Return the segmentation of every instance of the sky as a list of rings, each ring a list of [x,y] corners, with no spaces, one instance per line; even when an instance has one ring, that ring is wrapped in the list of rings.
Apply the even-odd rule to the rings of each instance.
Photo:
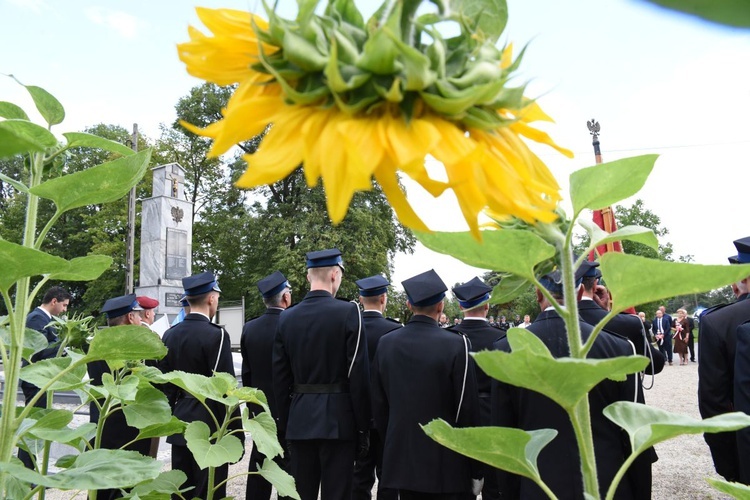
[[[701,264],[722,264],[736,251],[731,241],[750,234],[747,214],[750,208],[750,101],[750,30],[737,30],[708,23],[635,0],[573,0],[566,2],[534,0],[508,0],[509,22],[500,43],[512,42],[516,51],[527,45],[518,82],[528,82],[527,95],[535,98],[556,123],[542,126],[559,144],[575,152],[575,159],[566,159],[548,148],[534,148],[557,178],[567,199],[567,178],[574,170],[595,164],[586,121],[593,118],[601,123],[600,141],[604,162],[652,152],[661,155],[644,189],[624,204],[643,198],[646,207],[658,215],[669,233],[660,243],[672,242],[675,256],[690,255]],[[173,0],[111,0],[107,2],[88,0],[0,0],[0,73],[13,74],[24,83],[42,86],[56,96],[66,108],[66,121],[54,129],[57,133],[79,130],[103,121],[130,129],[137,122],[141,133],[157,139],[160,125],[174,122],[176,101],[202,82],[188,75],[176,54],[175,44],[186,40],[188,24],[200,27],[194,6],[236,8],[261,13],[260,1],[208,0],[197,3]],[[418,246],[414,255],[397,255],[393,283],[434,267],[449,287],[483,272]],[[465,230],[450,194],[434,200],[407,181],[408,194],[429,226],[437,230]],[[33,118],[32,105],[24,90],[9,78],[0,75],[0,99],[21,105]],[[293,12],[295,1],[280,0],[282,12]],[[367,15],[375,8],[375,2],[358,2]]]

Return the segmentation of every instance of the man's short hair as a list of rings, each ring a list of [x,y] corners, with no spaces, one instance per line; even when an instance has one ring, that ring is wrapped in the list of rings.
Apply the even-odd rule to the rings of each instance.
[[[593,290],[595,286],[597,281],[600,278],[596,277],[588,277],[588,276],[582,278],[582,284],[584,288],[584,290],[588,291]]]
[[[360,301],[363,305],[367,306],[370,305],[375,306],[379,305],[382,294],[379,295],[371,296],[366,297],[361,295],[360,296]]]
[[[308,276],[314,279],[319,280],[323,280],[327,279],[331,271],[335,269],[340,269],[339,267],[334,265],[335,266],[318,267],[308,268]]]
[[[132,313],[136,314],[141,317],[141,311],[135,310],[123,314],[114,318],[107,318],[107,325],[110,327],[125,325],[128,315]]]
[[[63,302],[72,298],[71,294],[65,289],[59,286],[54,286],[48,289],[43,298],[42,303],[47,304],[51,303],[54,298],[59,302]]]
[[[412,304],[412,310],[414,314],[426,315],[430,316],[435,314],[438,310],[442,303],[442,300],[436,303],[428,306],[416,306]]]
[[[213,293],[219,293],[212,290],[203,294],[191,296],[186,296],[186,300],[191,307],[199,306],[207,302],[209,296]]]
[[[283,295],[290,289],[286,288],[279,293],[269,297],[262,297],[263,302],[266,308],[273,307],[279,307],[281,306]]]

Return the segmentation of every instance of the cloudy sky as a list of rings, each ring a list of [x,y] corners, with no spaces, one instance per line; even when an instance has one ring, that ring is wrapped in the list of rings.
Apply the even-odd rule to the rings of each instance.
[[[691,254],[698,263],[721,264],[735,251],[731,241],[750,234],[747,215],[750,211],[750,64],[750,31],[724,28],[662,10],[640,1],[573,1],[509,0],[510,21],[503,42],[512,41],[517,49],[529,44],[520,77],[529,83],[529,92],[557,122],[545,128],[560,144],[576,152],[571,161],[545,149],[537,150],[566,190],[569,173],[594,163],[586,121],[594,117],[602,124],[601,142],[604,161],[648,153],[661,154],[647,186],[638,195],[670,231],[665,240],[674,244],[676,256]],[[228,7],[260,12],[260,2],[235,0],[192,2],[171,0],[151,1],[141,0],[97,2],[90,0],[0,0],[0,73],[16,75],[23,83],[40,85],[56,95],[66,107],[67,119],[56,132],[75,130],[103,121],[131,128],[135,122],[148,137],[159,137],[159,124],[174,121],[174,103],[200,81],[188,76],[176,55],[175,44],[187,38],[187,24],[198,24],[193,6]],[[471,278],[475,271],[420,248],[415,255],[397,258],[395,282],[434,266],[448,285]],[[410,186],[409,196],[417,200],[429,225],[435,229],[462,230],[449,196],[433,201]],[[11,79],[0,76],[0,99],[20,104],[28,111],[32,107],[23,91]],[[282,9],[291,9],[296,2],[281,0]]]

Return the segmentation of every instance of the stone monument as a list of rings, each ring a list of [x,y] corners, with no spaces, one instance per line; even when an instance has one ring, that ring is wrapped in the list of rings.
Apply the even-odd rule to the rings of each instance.
[[[171,318],[178,313],[181,307],[179,302],[183,294],[182,278],[191,274],[192,228],[192,214],[193,204],[185,199],[184,188],[184,170],[177,162],[158,166],[153,169],[153,196],[142,201],[142,208],[139,286],[135,288],[136,295],[144,295],[157,299],[160,304],[156,310],[156,314],[168,314]]]

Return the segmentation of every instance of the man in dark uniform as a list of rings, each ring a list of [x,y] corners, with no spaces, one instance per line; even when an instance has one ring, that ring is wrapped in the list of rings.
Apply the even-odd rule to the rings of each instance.
[[[689,328],[689,335],[688,346],[690,357],[690,362],[696,362],[694,345],[694,341],[695,337],[694,338],[695,322],[693,316],[689,316],[687,317]]]
[[[735,357],[737,345],[737,327],[750,320],[750,300],[744,299],[729,305],[704,312],[699,323],[699,348],[700,362],[698,368],[699,379],[698,390],[699,409],[702,417],[707,418],[734,411],[735,407],[734,401]],[[711,451],[716,471],[729,481],[739,481],[739,458],[736,439],[737,432],[720,433],[703,435]],[[734,241],[738,254],[729,260],[741,264],[750,263],[750,236]],[[741,281],[745,286],[750,282],[750,275]]]
[[[433,269],[402,282],[407,295],[409,308],[414,314],[405,326],[381,338],[374,360],[373,375],[373,404],[375,424],[380,435],[385,437],[383,457],[383,474],[379,485],[398,490],[401,500],[424,499],[458,500],[467,498],[471,494],[477,495],[481,489],[481,470],[477,463],[440,445],[428,437],[419,426],[439,418],[456,427],[479,426],[478,394],[474,364],[469,354],[468,340],[464,336],[439,328],[437,321],[444,308],[443,299],[447,288]]]
[[[119,410],[113,411],[110,407],[110,412],[103,424],[100,445],[101,449],[123,449],[136,451],[145,456],[149,455],[151,443],[151,439],[144,439],[130,443],[137,437],[139,430],[128,425],[123,411]],[[107,327],[130,325],[142,325],[142,309],[134,293],[107,300],[100,311],[107,316]],[[105,360],[99,360],[88,364],[87,369],[92,385],[101,386],[103,374],[112,372]],[[107,500],[121,497],[120,489],[97,490],[96,495],[96,500]],[[91,423],[98,423],[100,418],[99,406],[91,401],[89,414]],[[99,331],[96,335],[107,335],[107,328]]]
[[[609,307],[609,296],[607,290],[598,282],[602,275],[598,268],[599,263],[595,261],[584,261],[576,273],[579,298],[578,308],[580,318],[591,326],[595,326],[604,319],[608,312],[605,308]],[[662,371],[665,363],[662,353],[653,347],[647,339],[643,328],[643,324],[637,316],[621,312],[604,326],[605,331],[618,335],[627,341],[632,349],[631,354],[643,355],[652,361],[645,368],[645,374],[655,374]],[[630,482],[634,496],[633,498],[647,500],[651,499],[652,473],[652,464],[658,460],[655,450],[653,446],[637,457],[628,472],[627,478]],[[638,374],[637,402],[645,405],[645,399],[642,384],[642,374]]]
[[[291,287],[285,276],[278,270],[257,282],[257,286],[267,310],[264,314],[247,322],[243,327],[241,339],[242,369],[242,386],[254,387],[262,390],[266,396],[271,413],[274,417],[279,413],[273,390],[272,363],[272,355],[277,326],[281,312],[292,305]],[[246,499],[253,500],[268,500],[271,496],[272,485],[258,473],[247,476]],[[248,471],[256,473],[265,458],[254,445],[250,456]],[[287,457],[277,456],[273,459],[285,470]],[[263,411],[259,405],[249,405],[251,414],[255,415]],[[280,443],[284,443],[283,436],[278,436]]]
[[[504,332],[506,332],[510,329],[512,325],[507,321],[505,316],[501,316],[500,321],[497,323],[497,327]]]
[[[31,311],[26,317],[26,328],[38,331],[46,336],[48,347],[31,356],[31,363],[55,357],[59,348],[59,341],[56,329],[50,324],[53,320],[53,316],[59,316],[67,310],[71,297],[70,293],[62,287],[54,286],[47,290],[42,300],[42,304]],[[25,381],[21,380],[20,385],[27,405],[39,392],[39,387]],[[34,469],[34,462],[30,454],[25,450],[19,448],[18,457],[28,469]],[[40,408],[47,408],[47,394],[42,394],[33,406]],[[28,363],[24,360],[22,364],[26,367]]]
[[[311,288],[302,301],[281,314],[273,351],[273,385],[279,411],[277,416],[280,432],[285,434],[290,453],[290,470],[302,500],[317,500],[320,487],[321,497],[327,500],[351,499],[354,456],[363,456],[368,446],[370,417],[369,367],[365,331],[357,304],[336,300],[335,296],[340,286],[344,269],[340,250],[330,249],[307,253],[308,280]]]
[[[162,339],[169,352],[159,363],[159,368],[165,373],[178,370],[210,377],[215,372],[223,372],[235,376],[231,352],[231,343],[228,333],[221,327],[211,322],[211,318],[216,314],[221,291],[213,273],[206,272],[183,278],[183,285],[190,310],[183,321],[166,331]],[[206,498],[208,491],[208,469],[200,469],[188,447],[183,433],[167,437],[167,442],[172,444],[172,468],[183,471],[188,479],[181,487],[194,487],[187,493],[191,497]],[[175,386],[168,386],[165,391],[172,407],[174,416],[185,422],[201,421],[207,424],[212,434],[217,430],[214,420],[201,402]],[[218,421],[223,423],[226,408],[222,403],[206,400],[207,404]],[[215,469],[214,486],[227,479],[228,468],[226,464]],[[226,483],[215,491],[214,498],[224,498],[226,494]]]
[[[476,352],[493,349],[493,343],[506,335],[489,324],[486,317],[489,310],[489,301],[492,288],[488,286],[477,277],[473,279],[462,285],[454,287],[452,290],[458,301],[464,316],[462,323],[452,329],[465,335],[470,342],[471,351]],[[480,425],[485,426],[491,425],[490,414],[491,378],[476,365],[475,369],[478,391],[480,415]],[[493,470],[491,473],[485,473],[485,482],[482,491],[482,500],[500,499],[496,475]]]
[[[364,309],[362,315],[366,333],[369,359],[371,368],[379,340],[382,336],[403,326],[402,324],[390,318],[383,317],[387,304],[387,294],[389,283],[382,275],[375,275],[355,282],[359,288],[359,300]],[[367,456],[355,462],[352,495],[352,500],[369,500],[372,496],[371,492],[377,472],[377,478],[382,477],[382,440],[375,429],[370,428],[370,448]],[[397,500],[397,491],[379,485],[377,496],[378,500]]]
[[[745,322],[737,328],[737,339],[734,375],[734,410],[743,412],[750,415],[750,322]],[[738,457],[744,457],[738,461],[738,481],[744,484],[750,485],[750,449],[750,428],[737,430],[737,445]]]
[[[526,430],[549,428],[557,430],[558,434],[540,453],[537,463],[541,477],[558,498],[583,498],[583,482],[576,439],[567,413],[553,401],[537,392],[512,386],[492,380],[492,424]],[[598,476],[602,498],[622,464],[630,453],[627,437],[619,427],[603,415],[603,409],[615,401],[635,401],[634,377],[630,375],[624,383],[605,379],[589,392],[590,411]],[[541,339],[554,357],[570,356],[564,322],[541,291],[537,289],[536,297],[542,311],[527,330]],[[549,498],[533,481],[504,471],[499,471],[500,489],[503,498],[544,499]],[[596,338],[588,357],[599,359],[631,355],[633,350],[624,339],[604,331]],[[540,282],[558,302],[562,303],[563,297],[560,271],[555,271],[542,277]],[[621,481],[615,498],[629,499],[634,498],[629,481]],[[588,323],[579,322],[583,342],[589,337],[593,329]],[[496,348],[510,352],[509,342],[506,337],[496,343]]]

